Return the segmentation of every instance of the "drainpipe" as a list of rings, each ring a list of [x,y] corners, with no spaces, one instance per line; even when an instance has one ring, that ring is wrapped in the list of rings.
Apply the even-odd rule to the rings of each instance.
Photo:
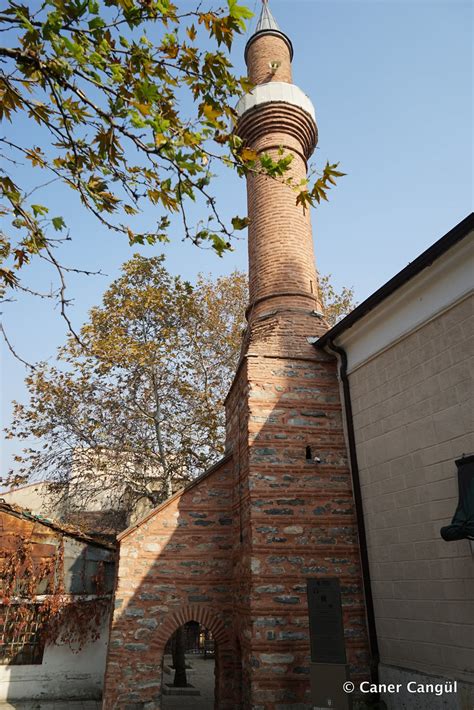
[[[370,668],[371,682],[378,686],[379,682],[378,666],[380,658],[379,653],[369,566],[366,532],[365,527],[359,471],[357,457],[350,390],[347,372],[347,355],[345,350],[330,340],[327,346],[336,355],[339,362],[339,372],[343,390],[344,405],[351,471],[360,549],[360,554],[366,610],[370,656]]]

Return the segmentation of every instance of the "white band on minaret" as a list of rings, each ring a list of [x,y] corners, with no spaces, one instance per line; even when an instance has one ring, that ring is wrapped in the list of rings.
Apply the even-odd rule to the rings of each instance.
[[[299,107],[311,116],[314,121],[316,120],[314,107],[310,99],[300,88],[295,85],[284,82],[269,82],[269,83],[257,85],[250,93],[244,95],[237,104],[236,109],[239,119],[248,111],[264,104],[271,103],[280,102]]]

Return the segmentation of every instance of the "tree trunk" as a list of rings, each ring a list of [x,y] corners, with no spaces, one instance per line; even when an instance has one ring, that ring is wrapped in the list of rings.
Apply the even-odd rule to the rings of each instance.
[[[161,408],[160,401],[156,379],[154,371],[152,373],[152,380],[155,405],[154,424],[160,459],[163,470],[165,489],[165,493],[168,498],[172,496],[172,484],[170,475],[168,469],[162,437],[160,421],[160,416]]]
[[[185,664],[185,629],[183,625],[175,632],[172,647],[172,653],[173,665],[175,670],[174,685],[176,687],[186,687],[187,685],[186,669]]]

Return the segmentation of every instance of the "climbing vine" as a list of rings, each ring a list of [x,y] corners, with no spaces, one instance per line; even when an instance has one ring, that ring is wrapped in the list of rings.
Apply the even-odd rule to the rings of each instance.
[[[2,606],[9,611],[9,626],[16,637],[21,637],[34,618],[37,620],[37,633],[42,644],[51,643],[67,644],[75,652],[79,652],[87,643],[98,639],[103,620],[110,607],[110,595],[105,592],[104,562],[98,561],[96,574],[91,579],[92,586],[95,590],[93,598],[84,594],[73,595],[65,592],[64,571],[64,539],[60,538],[53,554],[44,559],[39,559],[33,555],[34,545],[30,539],[16,534],[13,550],[4,555],[0,563],[0,598]]]

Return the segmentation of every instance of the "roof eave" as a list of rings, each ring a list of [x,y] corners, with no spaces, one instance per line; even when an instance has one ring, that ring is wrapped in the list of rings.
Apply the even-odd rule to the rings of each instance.
[[[469,234],[474,228],[474,213],[472,212],[458,224],[399,272],[358,306],[344,318],[313,343],[315,347],[324,348],[349,329],[356,323],[402,286],[421,272]]]
[[[90,544],[111,550],[116,550],[116,544],[106,541],[98,537],[91,536],[66,524],[60,522],[49,518],[45,518],[15,504],[9,504],[0,500],[0,511],[13,516],[33,523],[37,523],[49,528],[63,535],[80,541],[86,544]]]

